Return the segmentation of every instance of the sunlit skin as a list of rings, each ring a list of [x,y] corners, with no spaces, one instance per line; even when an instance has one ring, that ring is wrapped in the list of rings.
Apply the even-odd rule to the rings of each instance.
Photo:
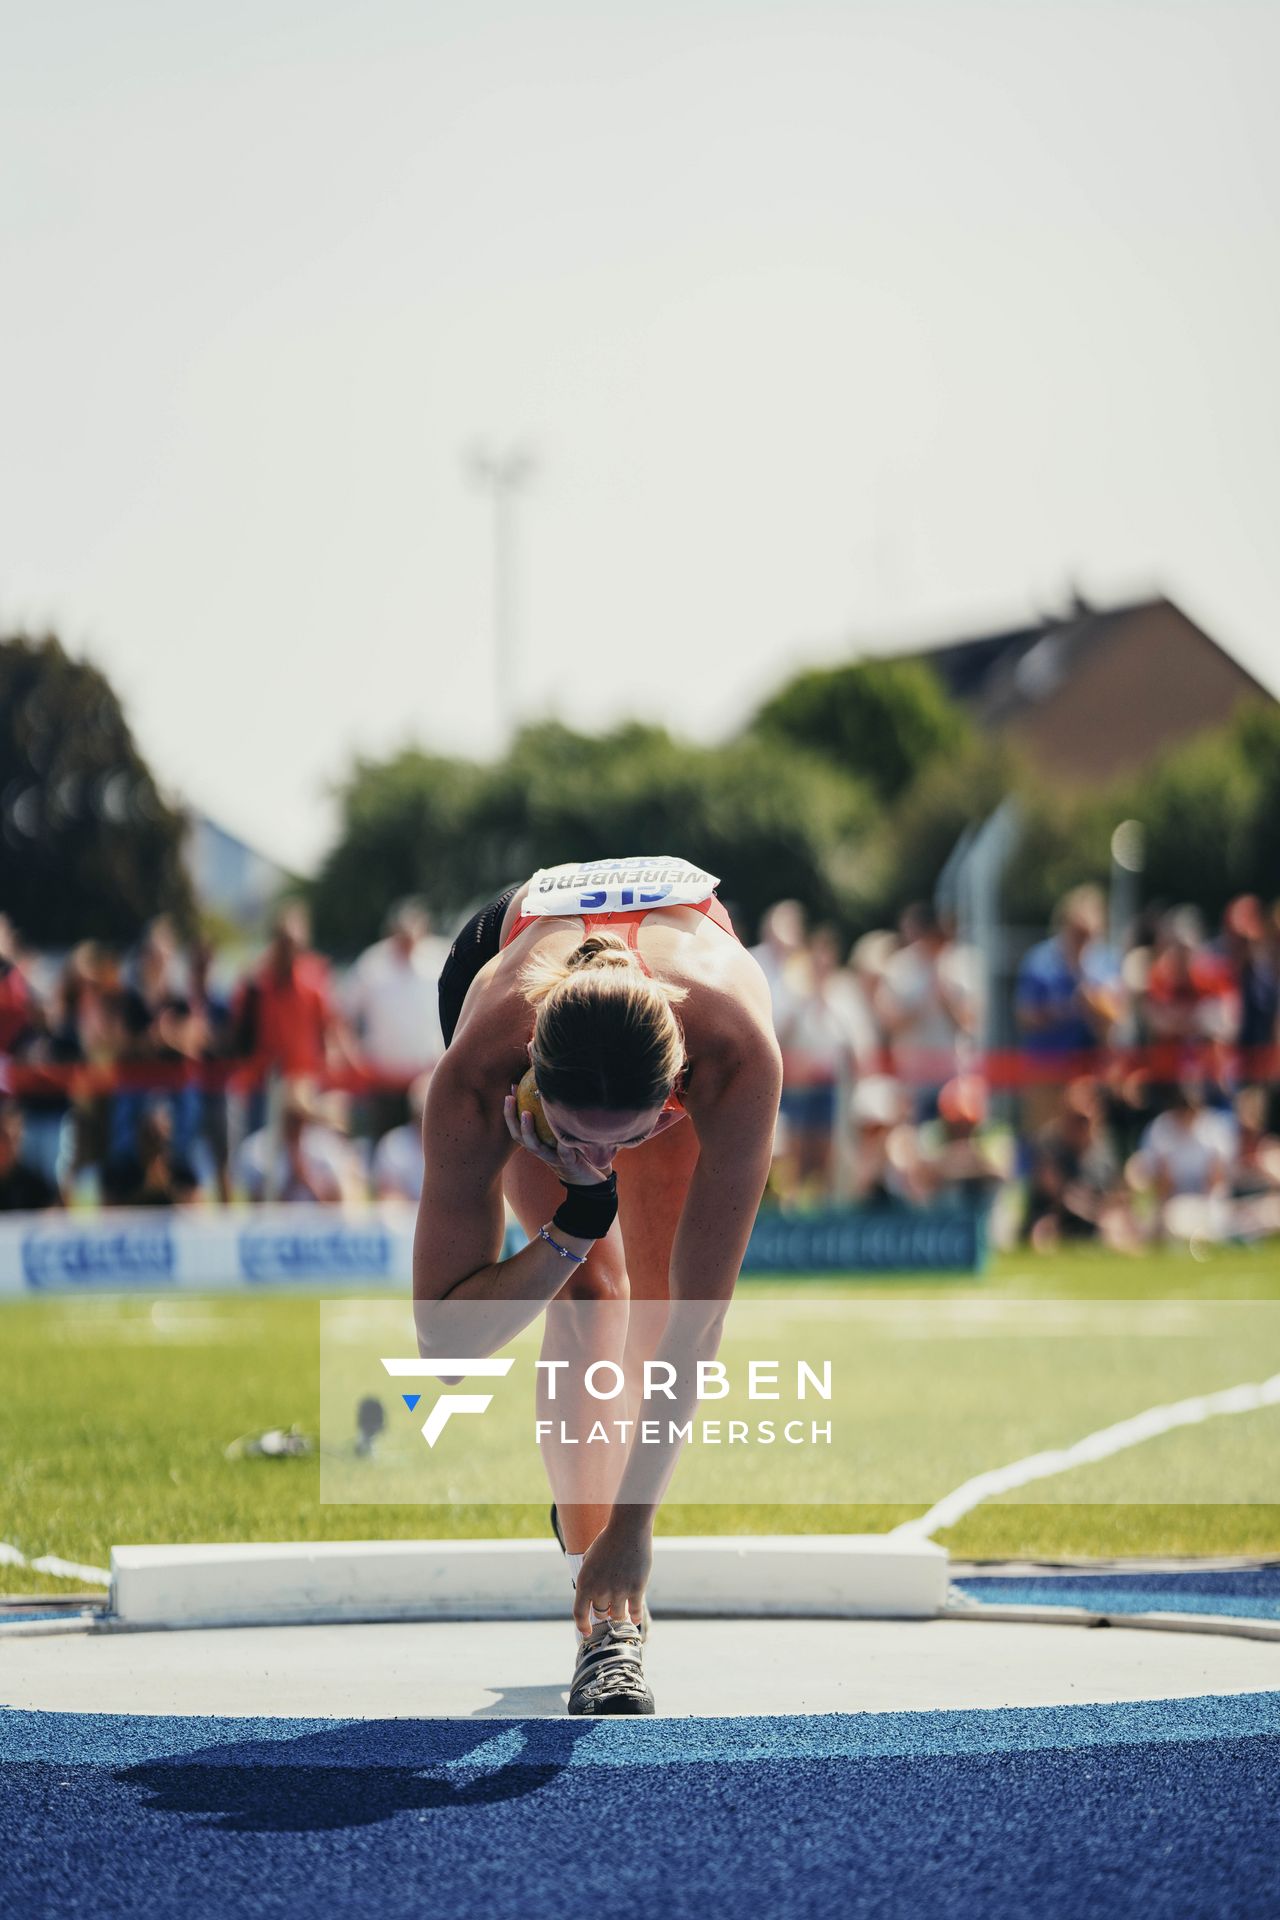
[[[583,937],[581,917],[542,918],[514,935],[524,890],[516,888],[505,913],[497,949],[471,981],[449,1048],[432,1074],[424,1121],[426,1167],[414,1252],[415,1315],[424,1355],[436,1350],[437,1305],[470,1301],[487,1305],[496,1335],[514,1339],[551,1302],[683,1301],[711,1348],[735,1285],[772,1156],[782,1070],[766,981],[756,961],[709,916],[685,905],[653,909],[637,930],[635,947],[641,969],[676,991],[686,1055],[679,1108],[667,1110],[668,1087],[647,1108],[619,1111],[542,1102],[540,1141],[532,1112],[520,1115],[517,1087],[530,1056],[531,1009],[524,978],[530,959],[546,958],[564,967]],[[574,1596],[574,1621],[585,1635],[591,1611],[638,1618],[652,1560],[652,1533],[659,1502],[638,1469],[619,1498],[592,1487],[559,1507],[568,1551],[584,1554]],[[542,1234],[564,1202],[562,1186],[596,1186],[613,1170],[619,1179],[619,1214],[606,1235]],[[529,1243],[504,1260],[500,1256],[507,1207],[520,1221]],[[633,1352],[649,1348],[641,1328]]]

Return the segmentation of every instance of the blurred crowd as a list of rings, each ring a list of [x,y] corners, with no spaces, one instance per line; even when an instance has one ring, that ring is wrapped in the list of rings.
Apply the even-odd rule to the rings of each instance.
[[[949,918],[928,902],[907,908],[896,927],[866,934],[847,954],[832,928],[809,926],[798,902],[780,901],[765,914],[753,952],[767,977],[785,1067],[772,1191],[783,1207],[980,1208],[996,1220],[998,1237],[1042,1248],[1089,1237],[1124,1251],[1165,1236],[1253,1237],[1280,1230],[1280,1140],[1274,1136],[1280,920],[1253,895],[1236,898],[1213,929],[1186,905],[1146,915],[1122,942],[1107,939],[1107,902],[1097,889],[1079,886],[1061,900],[1044,938],[1031,942],[993,1009],[988,957],[961,943]],[[416,1200],[422,1181],[421,1113],[431,1072],[442,1051],[436,985],[448,949],[417,900],[392,908],[381,939],[341,972],[313,949],[304,908],[283,906],[261,957],[236,968],[206,942],[183,945],[167,921],[156,921],[124,957],[87,942],[57,960],[28,953],[0,917],[0,1211],[93,1203],[130,1206],[229,1202]]]
[[[134,952],[122,957],[85,942],[54,966],[21,952],[12,930],[0,919],[0,1196],[0,1209],[88,1202],[125,1206],[183,1204],[204,1200],[353,1201],[370,1196],[416,1199],[421,1182],[420,1122],[427,1079],[442,1050],[436,986],[447,950],[420,903],[408,899],[391,909],[383,936],[341,978],[312,946],[305,908],[293,903],[279,911],[264,955],[229,979],[207,942],[182,947],[167,920],[152,921]]]
[[[808,929],[798,903],[781,901],[765,916],[755,953],[769,980],[786,1073],[773,1190],[784,1205],[839,1203],[901,1207],[972,1206],[995,1216],[1000,1239],[1046,1249],[1066,1239],[1093,1239],[1129,1251],[1163,1238],[1254,1238],[1280,1230],[1280,1140],[1274,1135],[1280,972],[1280,911],[1247,894],[1232,901],[1215,929],[1188,905],[1148,912],[1121,942],[1108,940],[1106,899],[1098,888],[1081,885],[1058,902],[1050,929],[1024,951],[1001,1007],[987,1007],[988,968],[945,916],[926,903],[908,908],[896,929],[867,933],[845,958],[829,928]],[[992,1047],[988,1037],[1002,1015],[1009,1043]]]

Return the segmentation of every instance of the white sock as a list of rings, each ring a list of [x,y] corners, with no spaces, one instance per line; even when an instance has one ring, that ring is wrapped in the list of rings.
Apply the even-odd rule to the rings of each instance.
[[[572,1582],[576,1589],[578,1575],[586,1556],[585,1552],[579,1553],[566,1552],[565,1556],[569,1567]],[[601,1613],[592,1605],[590,1609],[589,1620],[592,1627],[601,1621],[610,1617],[606,1614]]]

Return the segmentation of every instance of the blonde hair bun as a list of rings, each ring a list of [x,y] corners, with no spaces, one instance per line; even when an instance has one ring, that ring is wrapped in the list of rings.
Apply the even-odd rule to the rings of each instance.
[[[631,966],[635,959],[635,952],[617,933],[605,932],[590,935],[566,957],[565,966],[568,971],[597,966]]]
[[[521,973],[521,987],[528,1004],[539,1006],[562,984],[576,974],[605,972],[636,973],[673,1004],[684,998],[684,990],[653,981],[640,965],[638,953],[616,932],[597,932],[588,936],[561,961],[538,955],[530,960]]]

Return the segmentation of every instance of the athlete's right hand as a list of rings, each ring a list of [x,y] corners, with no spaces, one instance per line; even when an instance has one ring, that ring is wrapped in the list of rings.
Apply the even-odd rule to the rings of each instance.
[[[504,1100],[504,1119],[510,1136],[554,1172],[561,1182],[570,1185],[595,1186],[606,1180],[612,1170],[612,1161],[600,1167],[586,1158],[579,1149],[558,1140],[554,1146],[544,1143],[537,1134],[532,1115],[528,1110],[519,1112],[514,1091]]]

